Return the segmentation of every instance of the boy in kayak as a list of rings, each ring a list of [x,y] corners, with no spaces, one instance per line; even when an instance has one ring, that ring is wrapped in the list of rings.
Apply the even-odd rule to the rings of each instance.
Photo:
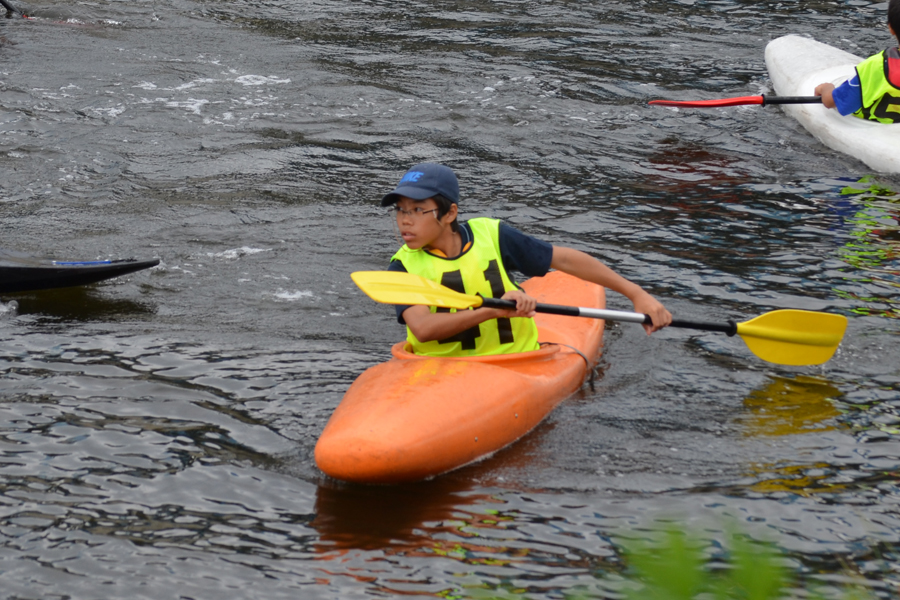
[[[516,310],[483,308],[457,311],[425,306],[397,306],[398,321],[407,325],[408,339],[415,353],[437,356],[464,356],[512,353],[538,349],[537,330],[532,318],[535,314],[536,300],[519,289],[507,270],[516,270],[529,277],[544,275],[553,268],[595,283],[624,295],[632,301],[635,311],[651,315],[652,324],[643,325],[648,334],[670,324],[672,315],[658,301],[640,287],[620,276],[596,259],[578,250],[556,246],[526,235],[495,219],[476,218],[462,224],[457,222],[459,195],[458,180],[451,169],[440,164],[424,163],[410,168],[393,191],[382,198],[381,206],[392,207],[404,245],[392,258],[389,270],[410,272],[437,282],[460,293],[480,294],[516,301]]]
[[[823,105],[828,108],[836,108],[841,115],[852,114],[857,117],[884,123],[900,123],[900,48],[892,47],[866,59],[856,67],[856,75],[836,88],[832,83],[819,84],[815,89],[815,95],[821,96]],[[900,41],[900,0],[890,0],[888,7],[888,26],[890,33]]]

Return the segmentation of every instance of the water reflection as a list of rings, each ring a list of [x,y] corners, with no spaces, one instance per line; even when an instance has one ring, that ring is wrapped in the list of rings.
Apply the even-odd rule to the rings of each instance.
[[[745,436],[781,436],[801,434],[816,431],[828,431],[835,428],[832,419],[840,413],[832,401],[842,395],[839,389],[827,381],[807,376],[798,376],[794,378],[775,377],[766,387],[752,392],[744,401],[744,407],[750,411],[745,420]]]
[[[834,402],[843,393],[829,381],[813,377],[798,376],[794,378],[775,377],[767,386],[752,393],[745,399],[744,404],[749,413],[744,420],[745,435],[755,437],[779,437],[828,432],[836,429],[836,418],[840,413]],[[776,463],[757,463],[752,466],[750,473],[757,481],[748,489],[768,495],[784,492],[806,496],[822,491],[835,492],[846,487],[831,481],[840,467],[821,461],[802,462],[798,464],[797,460],[789,460]]]
[[[451,474],[431,481],[401,486],[345,486],[331,482],[319,486],[315,506],[316,516],[310,524],[320,536],[315,546],[325,575],[323,583],[336,583],[349,578],[364,583],[376,594],[422,594],[452,597],[500,597],[522,594],[521,582],[516,582],[524,565],[531,563],[558,564],[562,570],[582,575],[591,559],[579,565],[579,551],[566,545],[570,539],[563,533],[557,540],[552,532],[555,525],[566,527],[565,523],[547,523],[538,516],[522,512],[503,498],[503,492],[488,493],[466,476]],[[546,573],[534,573],[531,584],[552,589],[558,593],[571,587],[565,582],[558,582],[552,568]],[[422,576],[422,572],[453,573],[451,581]]]
[[[5,295],[3,300],[14,300],[18,303],[18,315],[36,315],[64,321],[96,321],[140,315],[155,315],[155,309],[151,304],[120,298],[112,298],[103,293],[102,289],[91,286],[76,287],[32,292],[25,292]]]
[[[376,549],[392,547],[392,552],[441,552],[439,540],[444,532],[456,540],[451,544],[459,547],[462,529],[466,527],[480,527],[498,520],[497,513],[485,515],[474,505],[495,503],[491,493],[477,493],[473,490],[496,489],[510,473],[548,468],[540,453],[549,451],[542,443],[546,434],[553,429],[552,424],[544,423],[512,445],[481,461],[427,481],[410,484],[385,486],[355,485],[329,479],[321,483],[317,489],[315,509],[316,517],[312,523],[322,537],[321,552],[337,549]],[[498,552],[504,552],[504,548],[494,548]]]
[[[861,315],[900,318],[900,300],[897,293],[900,288],[900,195],[870,179],[864,178],[843,189],[844,198],[834,206],[833,210],[840,215],[843,227],[848,231],[848,238],[838,254],[851,268],[841,270],[845,271],[844,282],[834,289],[840,297],[853,301],[853,312]]]
[[[321,484],[317,490],[315,506],[316,517],[311,524],[320,534],[320,551],[339,549],[375,549],[393,547],[392,552],[407,552],[430,547],[434,544],[435,529],[442,529],[462,508],[487,498],[487,494],[471,494],[472,483],[465,478],[449,476],[414,484],[387,486],[350,485],[332,481]]]

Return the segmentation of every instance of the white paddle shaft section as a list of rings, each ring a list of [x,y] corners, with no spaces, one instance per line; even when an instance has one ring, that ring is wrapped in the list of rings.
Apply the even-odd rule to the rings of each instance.
[[[585,308],[585,307],[578,307],[578,316],[599,319],[624,322],[637,323],[643,324],[647,320],[647,315],[639,313],[613,310]]]
[[[550,314],[556,314],[566,316],[577,316],[598,319],[636,323],[650,322],[650,318],[646,315],[639,313],[581,307],[538,303],[536,307],[536,312]],[[482,306],[493,308],[516,309],[515,301],[490,298],[482,298]]]
[[[639,313],[581,307],[537,303],[536,312],[581,317],[645,324],[653,323],[648,315]],[[731,336],[735,335],[737,331],[737,325],[733,320],[726,323],[709,323],[680,320],[673,320],[669,326],[676,327],[721,332]],[[516,303],[510,300],[487,298],[481,298],[481,306],[493,308],[515,309]]]

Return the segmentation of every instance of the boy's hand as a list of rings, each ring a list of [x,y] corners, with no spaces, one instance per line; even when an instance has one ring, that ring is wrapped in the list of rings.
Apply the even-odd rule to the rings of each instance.
[[[505,293],[501,299],[515,301],[517,306],[515,311],[511,310],[500,310],[502,318],[519,317],[534,317],[536,313],[535,309],[538,302],[534,298],[519,290],[514,290]]]
[[[822,97],[822,104],[827,108],[835,108],[835,103],[833,99],[832,93],[835,87],[832,83],[822,83],[815,87],[814,94]]]
[[[655,331],[667,326],[672,322],[672,316],[662,304],[649,294],[645,293],[634,301],[634,311],[651,316],[652,324],[642,324],[648,335]]]

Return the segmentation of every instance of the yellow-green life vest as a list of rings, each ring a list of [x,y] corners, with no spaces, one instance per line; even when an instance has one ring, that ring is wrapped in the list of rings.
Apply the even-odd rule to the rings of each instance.
[[[499,245],[499,220],[475,217],[467,222],[473,234],[472,245],[458,257],[450,259],[431,254],[423,249],[411,250],[405,244],[391,259],[401,261],[407,271],[439,283],[458,292],[471,295],[480,294],[485,297],[500,298],[505,292],[519,289],[509,276],[502,262]],[[489,320],[447,339],[421,343],[407,326],[407,338],[415,353],[433,356],[476,356],[513,353],[539,349],[537,329],[532,318],[515,317]],[[431,307],[431,312],[455,312],[457,310]]]
[[[883,123],[900,123],[900,53],[897,48],[890,48],[868,58],[858,65],[856,69],[860,82],[860,87],[862,98],[862,108],[853,114],[858,117]]]

